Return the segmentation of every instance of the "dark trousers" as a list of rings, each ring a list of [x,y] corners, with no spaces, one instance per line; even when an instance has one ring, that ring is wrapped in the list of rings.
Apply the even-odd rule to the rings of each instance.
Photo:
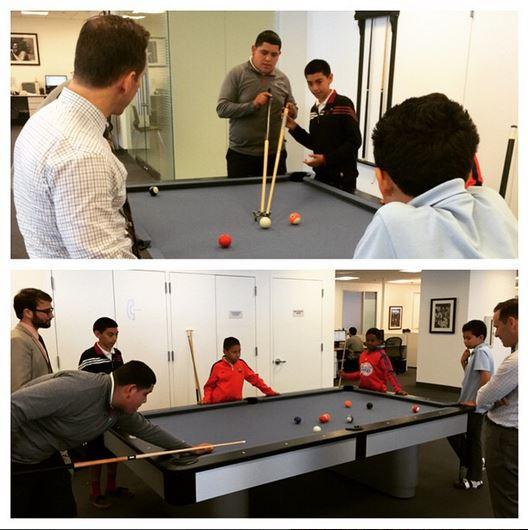
[[[356,189],[357,177],[357,173],[352,174],[348,172],[343,172],[336,169],[326,168],[321,169],[317,168],[315,171],[315,179],[329,185],[353,194]]]
[[[25,518],[42,517],[76,517],[77,509],[71,486],[71,475],[66,468],[50,471],[46,471],[42,469],[57,466],[64,466],[64,462],[59,452],[39,464],[30,465],[20,464],[12,462],[11,493],[11,514],[12,518],[21,517]],[[31,473],[16,475],[15,472],[32,471]]]
[[[495,517],[509,517],[514,518],[518,517],[518,429],[503,427],[494,423],[486,417],[484,432],[485,437],[486,466],[489,483],[489,490],[492,507]]]
[[[448,437],[448,441],[460,460],[460,466],[467,468],[467,474],[466,478],[469,480],[478,481],[482,480],[482,452],[481,435],[483,419],[483,414],[471,412],[468,414],[467,427],[467,432]]]
[[[262,177],[263,171],[263,156],[255,156],[238,153],[229,148],[226,155],[228,178],[239,178],[251,176],[258,176]],[[280,156],[277,175],[282,175],[286,174],[286,160],[287,154],[285,150],[282,150]],[[271,176],[273,172],[276,154],[268,154],[267,177]]]

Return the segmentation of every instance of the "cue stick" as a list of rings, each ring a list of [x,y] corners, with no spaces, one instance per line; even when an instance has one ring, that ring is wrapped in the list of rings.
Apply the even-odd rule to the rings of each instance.
[[[269,135],[270,121],[271,99],[271,95],[268,99],[267,118],[266,133],[264,145],[263,173],[262,178],[262,183],[261,198],[259,214],[264,212],[266,190],[267,174],[268,157],[269,147]]]
[[[117,463],[127,461],[131,461],[160,456],[196,451],[207,449],[241,444],[245,444],[247,440],[240,440],[238,441],[227,442],[215,444],[210,444],[203,446],[197,446],[179,449],[129,455],[115,457],[88,461],[83,461],[57,466],[46,468],[21,471],[12,473],[14,475],[19,475],[49,471],[64,469],[77,469],[107,464],[110,463]]]
[[[381,119],[383,114],[383,102],[384,90],[385,78],[386,64],[387,46],[388,36],[389,18],[387,17],[385,32],[384,52],[383,59],[383,63],[381,81],[380,102],[379,115],[379,119]]]
[[[280,133],[278,141],[277,153],[276,154],[274,168],[271,182],[270,189],[266,211],[266,215],[269,215],[273,196],[274,190],[278,167],[280,159],[282,144],[284,139],[286,122],[288,115],[288,109],[285,105],[283,112],[283,116],[282,120]]]
[[[340,372],[343,368],[345,355],[346,353],[346,333],[345,335],[345,339],[344,341],[342,354],[341,361],[341,365]],[[338,387],[342,385],[341,384],[342,379],[340,375],[338,382]]]
[[[363,141],[362,158],[364,159],[366,155],[366,137],[367,129],[368,113],[369,107],[368,109],[370,86],[371,57],[372,47],[373,25],[374,19],[371,19],[371,24],[369,42],[369,49],[368,64],[367,73],[366,96],[365,109],[364,128]]]
[[[510,134],[508,141],[504,164],[499,193],[503,198],[505,198],[508,182],[513,153],[516,140],[517,132],[517,125],[511,125]]]
[[[193,330],[191,329],[186,330],[188,339],[190,350],[193,368],[195,385],[195,388],[197,404],[200,404],[202,400],[201,389],[198,376],[195,359],[192,335]]]

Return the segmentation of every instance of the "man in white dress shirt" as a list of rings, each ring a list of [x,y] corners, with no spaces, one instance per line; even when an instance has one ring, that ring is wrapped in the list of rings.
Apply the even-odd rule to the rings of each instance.
[[[504,346],[512,349],[512,353],[506,357],[488,383],[479,388],[476,401],[478,407],[488,404],[495,404],[487,414],[485,424],[485,442],[486,464],[491,502],[495,517],[518,517],[518,300],[514,298],[500,303],[494,309],[493,322],[496,337],[500,338]]]
[[[14,152],[14,195],[18,222],[30,258],[134,258],[130,228],[122,209],[126,198],[126,169],[114,155],[104,136],[108,116],[121,114],[137,93],[146,63],[146,51],[149,34],[143,27],[131,20],[114,15],[102,15],[89,19],[81,29],[76,48],[73,80],[62,91],[58,99],[40,110],[29,120],[17,139]]]

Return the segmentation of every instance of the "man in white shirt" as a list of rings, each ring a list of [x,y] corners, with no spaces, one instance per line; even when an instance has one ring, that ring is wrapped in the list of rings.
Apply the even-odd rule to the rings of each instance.
[[[477,393],[477,407],[494,404],[487,414],[485,424],[485,444],[486,462],[490,496],[495,517],[518,517],[518,353],[517,349],[518,339],[518,300],[514,298],[500,303],[494,309],[493,322],[496,337],[500,338],[504,346],[512,349],[512,353],[506,357],[488,383],[482,386]]]
[[[120,115],[137,93],[146,63],[146,50],[149,34],[143,27],[131,20],[114,15],[102,15],[88,19],[81,30],[75,53],[74,76],[57,100],[42,108],[29,120],[17,139],[14,152],[14,196],[18,222],[30,258],[134,258],[130,227],[122,210],[126,197],[126,169],[113,154],[104,136],[109,115]]]

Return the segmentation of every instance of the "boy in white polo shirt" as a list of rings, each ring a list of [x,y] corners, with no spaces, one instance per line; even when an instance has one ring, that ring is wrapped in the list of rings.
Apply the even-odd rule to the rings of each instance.
[[[375,215],[356,248],[353,258],[494,258],[511,259],[517,257],[517,221],[505,201],[498,193],[486,186],[465,188],[464,184],[471,172],[472,163],[479,141],[477,130],[468,113],[457,103],[448,99],[445,95],[437,93],[409,99],[391,108],[377,124],[372,136],[374,145],[375,171],[384,204]]]

